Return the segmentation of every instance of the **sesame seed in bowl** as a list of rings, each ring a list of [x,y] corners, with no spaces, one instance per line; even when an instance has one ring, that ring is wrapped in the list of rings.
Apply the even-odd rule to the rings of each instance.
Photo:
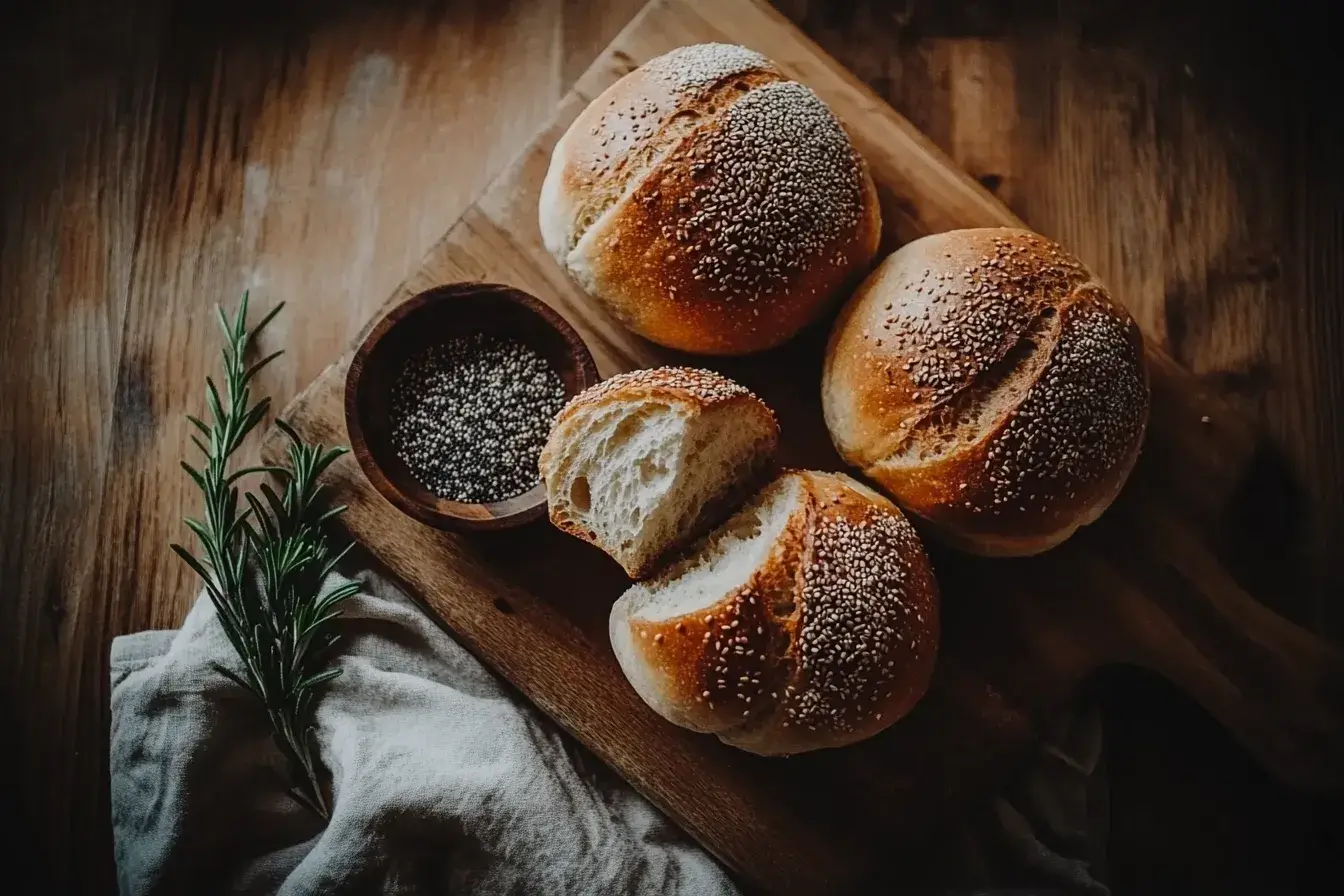
[[[553,418],[567,400],[598,381],[594,360],[580,337],[560,315],[536,297],[502,284],[456,283],[429,289],[400,304],[374,325],[352,359],[346,380],[345,412],[352,449],[365,475],[381,494],[406,514],[436,528],[469,531],[510,528],[543,517],[547,502],[536,462]]]

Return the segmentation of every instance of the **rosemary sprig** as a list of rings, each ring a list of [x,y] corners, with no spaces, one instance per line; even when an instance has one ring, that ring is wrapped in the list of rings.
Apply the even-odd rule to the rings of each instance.
[[[205,459],[199,469],[183,461],[182,467],[201,490],[205,502],[202,518],[184,520],[200,541],[200,557],[175,543],[171,547],[201,578],[217,612],[217,616],[242,665],[242,676],[222,667],[219,671],[259,698],[272,724],[274,740],[290,765],[293,797],[326,819],[329,815],[314,747],[312,716],[317,688],[341,673],[324,662],[337,637],[332,628],[342,602],[359,592],[355,582],[321,593],[322,583],[349,548],[333,554],[321,526],[342,513],[345,507],[323,508],[321,474],[348,449],[307,444],[282,420],[276,424],[288,436],[287,467],[255,466],[230,471],[232,458],[248,434],[266,417],[270,398],[253,399],[250,386],[257,373],[281,353],[277,352],[247,366],[246,357],[254,338],[284,306],[279,304],[249,331],[246,321],[248,296],[245,292],[237,316],[231,321],[222,309],[216,309],[225,340],[223,353],[224,391],[206,377],[207,421],[187,415],[198,433],[191,438]],[[260,496],[244,493],[245,506],[240,506],[239,479],[258,472],[271,473],[284,485],[278,493],[267,481],[259,483]]]

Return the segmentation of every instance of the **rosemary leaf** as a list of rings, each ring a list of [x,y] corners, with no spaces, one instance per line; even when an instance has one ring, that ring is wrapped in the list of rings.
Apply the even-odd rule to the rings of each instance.
[[[208,440],[191,439],[206,457],[199,468],[181,464],[205,499],[202,517],[185,521],[200,543],[201,558],[176,543],[171,547],[203,581],[224,631],[239,658],[242,675],[221,667],[220,672],[255,696],[271,721],[274,742],[289,764],[293,797],[325,819],[329,814],[316,757],[312,717],[316,689],[341,673],[327,663],[341,603],[360,591],[357,584],[347,583],[322,594],[322,584],[349,547],[333,552],[322,527],[345,509],[322,507],[320,475],[348,449],[306,444],[286,422],[276,421],[289,440],[286,467],[258,466],[230,470],[234,454],[268,412],[269,398],[253,401],[249,383],[279,352],[245,366],[245,357],[258,332],[282,309],[281,302],[250,330],[247,325],[248,294],[244,293],[237,315],[231,320],[221,307],[216,315],[224,337],[222,390],[212,377],[206,377],[206,400],[210,423],[189,414],[187,421]],[[258,486],[264,501],[251,492],[240,493],[237,482],[256,473],[270,473],[283,485],[278,492],[264,481]]]

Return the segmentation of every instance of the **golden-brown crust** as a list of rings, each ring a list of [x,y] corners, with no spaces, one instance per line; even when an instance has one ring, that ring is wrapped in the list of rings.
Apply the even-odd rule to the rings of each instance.
[[[664,346],[705,354],[743,354],[776,346],[819,317],[867,271],[880,240],[880,208],[867,167],[832,114],[810,90],[783,77],[769,62],[725,68],[730,74],[709,82],[670,90],[668,78],[646,71],[662,57],[620,80],[576,121],[558,146],[543,192],[541,216],[548,247],[583,287],[632,330]],[[626,110],[618,119],[603,109]]]
[[[937,582],[916,531],[890,501],[841,474],[803,473],[810,499],[807,543],[796,574],[797,614],[793,621],[789,658],[785,665],[792,671],[769,719],[724,737],[725,741],[755,753],[780,755],[846,745],[871,737],[908,713],[927,690],[934,668],[941,631]]]
[[[841,314],[831,338],[822,379],[827,424],[841,455],[874,479],[905,508],[931,521],[949,540],[969,550],[993,554],[1032,554],[1056,544],[1101,513],[1117,494],[1137,456],[1146,424],[1149,392],[1139,327],[1079,261],[1045,238],[1020,230],[986,229],[942,234],[913,242],[880,265]]]
[[[557,144],[543,205],[549,200],[555,208],[542,208],[542,230],[548,248],[564,266],[569,252],[598,217],[642,179],[656,163],[701,118],[739,93],[783,77],[766,58],[739,47],[723,46],[719,52],[698,52],[700,47],[683,48],[651,61],[612,84],[580,113]]]
[[[666,366],[633,370],[614,375],[571,398],[556,416],[551,426],[553,433],[573,416],[586,408],[597,406],[610,400],[658,399],[683,402],[702,410],[735,401],[755,402],[774,420],[774,412],[751,391],[735,381],[716,372],[701,368]],[[547,464],[543,461],[543,474]]]
[[[935,662],[939,633],[938,592],[933,573],[916,533],[890,501],[841,474],[792,471],[770,486],[791,478],[800,484],[800,498],[768,556],[752,573],[747,583],[706,610],[656,622],[628,619],[636,661],[656,690],[658,711],[682,726],[716,734],[727,743],[764,755],[779,755],[844,745],[871,736],[906,714],[926,691]]]
[[[660,684],[665,705],[683,726],[704,732],[721,733],[749,725],[752,717],[771,710],[772,696],[781,690],[787,673],[783,646],[791,639],[792,615],[779,615],[779,608],[795,604],[793,572],[797,567],[806,537],[805,517],[800,514],[789,521],[768,560],[757,568],[746,583],[708,609],[655,623],[630,619],[630,627],[642,661]]]
[[[591,269],[594,287],[618,319],[633,331],[669,348],[709,355],[746,354],[779,345],[824,314],[867,271],[880,240],[880,211],[871,179],[863,162],[864,216],[815,254],[815,263],[788,269],[760,289],[744,290],[713,282],[696,271],[707,253],[688,249],[664,231],[680,218],[675,203],[690,190],[689,155],[670,160],[640,185],[626,202],[594,230],[594,242],[606,241],[608,251],[597,253]]]

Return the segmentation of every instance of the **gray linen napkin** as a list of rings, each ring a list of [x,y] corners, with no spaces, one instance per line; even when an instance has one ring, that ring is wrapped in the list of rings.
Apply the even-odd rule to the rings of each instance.
[[[339,676],[324,691],[315,719],[321,760],[334,778],[332,820],[325,827],[285,795],[282,762],[253,698],[215,670],[219,663],[237,671],[237,662],[206,597],[199,598],[180,631],[154,631],[116,638],[111,651],[111,805],[119,883],[122,894],[238,893],[525,894],[724,894],[737,892],[720,867],[641,798],[493,676],[394,587],[373,574],[360,573],[365,592],[344,604]],[[1055,892],[1105,893],[1075,856],[1087,855],[1087,782],[1093,780],[1101,727],[1085,724],[1050,746],[984,820],[969,824],[956,861],[962,886],[1027,881]]]
[[[365,592],[343,605],[341,675],[324,691],[315,719],[321,759],[333,776],[333,817],[325,828],[284,794],[283,765],[254,699],[214,669],[217,663],[238,667],[208,598],[199,598],[179,632],[150,632],[118,638],[112,645],[111,800],[119,884],[123,894],[239,893],[724,894],[737,892],[720,867],[644,800],[571,743],[395,589],[375,576],[360,575]]]

